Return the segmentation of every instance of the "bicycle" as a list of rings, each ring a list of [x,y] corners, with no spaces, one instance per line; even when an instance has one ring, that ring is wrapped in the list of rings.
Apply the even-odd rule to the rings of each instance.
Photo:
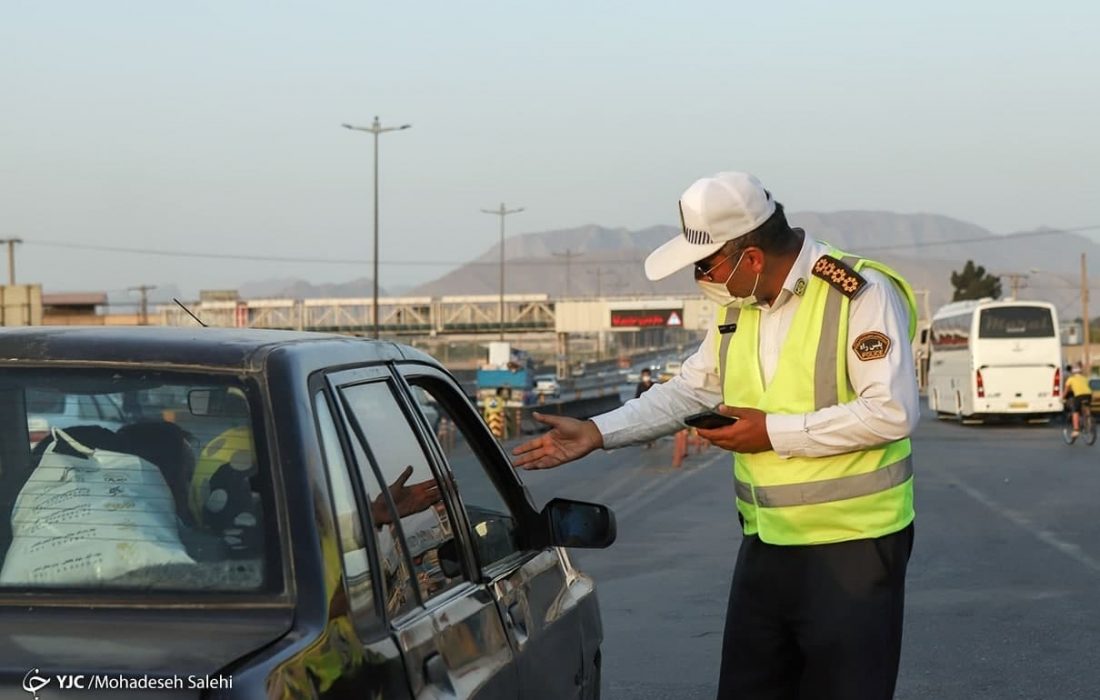
[[[1080,407],[1080,435],[1086,444],[1091,446],[1096,442],[1097,436],[1097,429],[1092,416],[1090,404],[1087,402],[1083,402]],[[1073,435],[1072,414],[1069,414],[1065,425],[1062,430],[1062,435],[1064,442],[1068,445],[1072,445],[1078,437]]]

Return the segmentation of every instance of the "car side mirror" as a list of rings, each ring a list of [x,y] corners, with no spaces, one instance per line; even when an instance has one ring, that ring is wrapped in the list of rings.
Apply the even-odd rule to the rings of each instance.
[[[550,544],[556,546],[584,548],[607,548],[616,540],[616,524],[614,514],[611,509],[604,505],[557,498],[549,502],[543,510],[541,516],[548,527],[550,534]]]

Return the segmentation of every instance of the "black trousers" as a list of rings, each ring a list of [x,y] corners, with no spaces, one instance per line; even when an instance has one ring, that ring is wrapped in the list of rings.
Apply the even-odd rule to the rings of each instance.
[[[893,697],[901,650],[905,576],[915,532],[912,524],[902,530],[880,538],[810,546],[781,546],[762,543],[757,536],[745,536],[738,554],[727,612],[718,695],[719,700],[888,700]]]

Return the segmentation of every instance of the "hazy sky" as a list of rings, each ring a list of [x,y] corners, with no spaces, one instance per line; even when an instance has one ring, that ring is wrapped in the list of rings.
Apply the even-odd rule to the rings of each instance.
[[[47,291],[124,289],[130,285],[177,283],[190,291],[280,276],[332,283],[369,275],[368,265],[201,259],[75,250],[55,243],[347,261],[370,260],[372,235],[372,135],[341,130],[340,122],[414,125],[411,130],[381,136],[381,285],[420,283],[446,271],[445,264],[409,265],[413,261],[458,264],[496,243],[498,220],[478,211],[505,203],[528,210],[509,219],[509,232],[543,231],[592,223],[633,228],[677,223],[676,198],[695,178],[727,168],[754,171],[790,210],[879,209],[947,214],[1000,232],[1100,224],[1100,37],[1100,2],[1060,2],[675,2],[199,2],[3,0],[0,17],[0,237],[20,236],[18,281],[42,281]]]

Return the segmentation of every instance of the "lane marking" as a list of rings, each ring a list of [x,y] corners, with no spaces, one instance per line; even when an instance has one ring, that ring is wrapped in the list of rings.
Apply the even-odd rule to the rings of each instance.
[[[660,487],[641,492],[635,497],[627,499],[624,505],[615,509],[616,518],[620,520],[625,519],[646,505],[694,475],[704,471],[723,458],[730,459],[730,453],[720,449],[718,453],[698,466],[689,470],[684,470],[663,482],[656,482]]]
[[[1086,553],[1077,545],[1060,538],[1048,530],[1037,526],[1028,518],[1024,515],[1001,505],[983,493],[958,479],[954,477],[947,481],[955,485],[970,497],[1024,530],[1045,544],[1073,559],[1086,568],[1096,573],[1100,573],[1100,561]]]
[[[637,471],[638,467],[627,467],[625,475],[615,481],[610,485],[605,488],[596,496],[592,500],[598,503],[604,503],[612,496],[621,491],[628,484],[635,481],[639,478]],[[656,482],[654,481],[648,482],[646,488]]]

